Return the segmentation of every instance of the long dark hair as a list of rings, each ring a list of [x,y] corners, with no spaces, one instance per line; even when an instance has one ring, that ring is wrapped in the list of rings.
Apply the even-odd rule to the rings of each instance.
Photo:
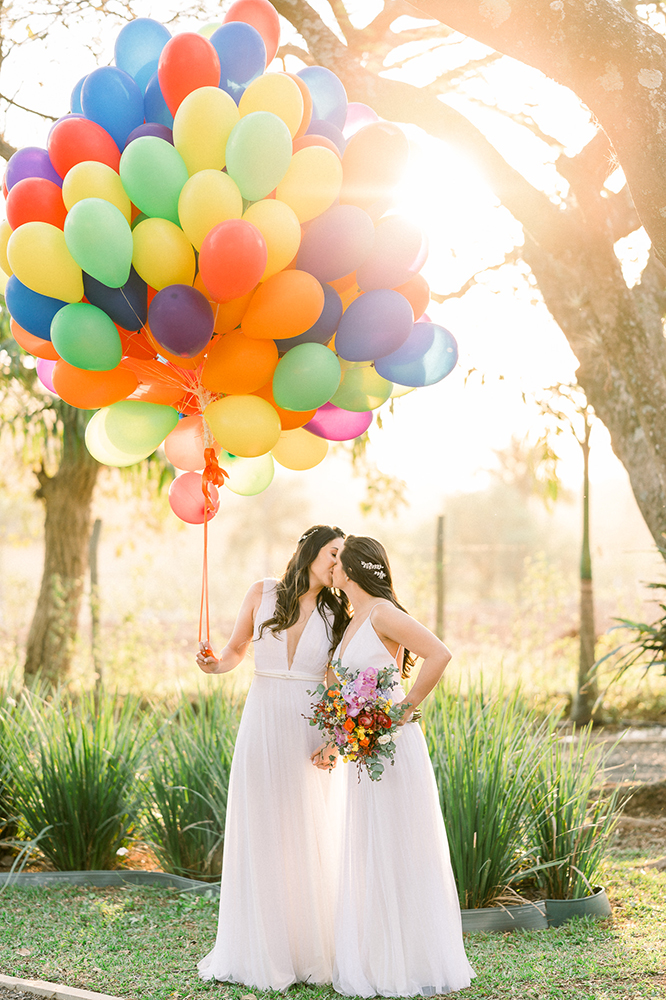
[[[398,600],[393,588],[392,577],[387,553],[381,543],[371,537],[348,535],[340,555],[340,561],[348,577],[370,595],[386,599],[399,609],[408,613]],[[408,677],[415,660],[409,650],[405,648],[401,672],[403,677]]]
[[[260,639],[266,628],[274,635],[287,629],[297,622],[300,614],[299,600],[310,588],[309,567],[323,548],[336,538],[345,539],[345,533],[338,527],[326,525],[315,525],[307,530],[299,539],[296,550],[290,559],[284,574],[277,584],[276,603],[274,615],[259,626],[258,634]],[[324,586],[317,596],[317,610],[324,621],[331,641],[330,652],[335,651],[350,620],[348,599],[345,594]],[[327,615],[327,609],[333,617],[332,624]]]

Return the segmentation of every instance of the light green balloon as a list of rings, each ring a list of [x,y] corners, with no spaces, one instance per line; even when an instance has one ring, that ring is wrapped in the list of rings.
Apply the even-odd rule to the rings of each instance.
[[[52,342],[58,354],[63,360],[77,368],[94,371],[108,371],[117,367],[122,358],[122,346],[120,336],[114,323],[103,310],[89,303],[74,303],[63,306],[53,318],[50,329]]]
[[[109,287],[118,288],[125,284],[129,278],[132,259],[133,244],[130,226],[122,212],[110,202],[99,198],[86,198],[75,203],[67,214],[64,226],[65,241],[71,255],[82,270]]]
[[[263,492],[272,482],[275,470],[273,457],[270,453],[254,458],[243,458],[230,455],[222,449],[218,457],[218,463],[228,474],[229,478],[225,480],[225,485],[230,491],[242,496],[252,496]]]
[[[137,453],[127,453],[113,446],[110,442],[106,433],[105,422],[110,408],[106,407],[99,410],[93,415],[86,428],[85,437],[86,446],[90,454],[100,463],[114,467],[125,467],[136,464],[149,456],[154,449],[147,450]]]
[[[182,188],[189,177],[187,167],[177,150],[167,141],[155,136],[142,136],[129,143],[121,156],[119,173],[125,190],[130,199],[146,216],[164,218],[179,226],[178,201]]]
[[[288,127],[277,115],[266,111],[256,111],[242,117],[233,128],[227,141],[226,152],[226,169],[239,188],[244,199],[252,202],[263,199],[272,192],[285,175],[292,157],[292,140]]]
[[[390,396],[393,388],[393,383],[385,379],[377,373],[373,365],[366,363],[359,363],[341,362],[343,372],[340,384],[330,402],[341,409],[356,412],[363,412],[375,409],[382,405]]]
[[[146,453],[150,454],[159,446],[178,423],[178,413],[173,407],[137,400],[122,400],[105,408],[104,429],[107,440],[114,448],[131,455]]]
[[[274,374],[272,386],[274,399],[277,406],[287,410],[302,411],[315,409],[329,401],[336,391],[340,382],[341,374],[340,362],[336,355],[324,345],[313,343],[303,343],[290,349],[279,362]]]

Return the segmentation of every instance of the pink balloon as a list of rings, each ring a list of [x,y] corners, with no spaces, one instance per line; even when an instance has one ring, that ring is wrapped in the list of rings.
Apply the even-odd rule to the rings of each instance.
[[[347,106],[347,114],[343,130],[344,137],[348,138],[354,134],[361,128],[368,124],[378,121],[379,117],[373,109],[363,103],[351,102]]]
[[[368,428],[372,422],[372,411],[355,412],[343,410],[328,402],[319,408],[313,418],[305,425],[305,429],[318,436],[331,441],[341,441],[350,440],[363,434]]]
[[[53,385],[52,376],[53,370],[57,362],[56,361],[39,358],[36,364],[36,371],[39,380],[46,389],[55,396],[59,396]]]
[[[178,469],[192,472],[201,470],[205,467],[203,425],[203,417],[197,414],[183,417],[166,438],[164,443],[165,453],[168,461]],[[219,445],[215,444],[215,452],[219,453]]]
[[[179,518],[187,523],[200,524],[204,523],[204,495],[202,489],[202,474],[191,471],[178,476],[172,483],[169,490],[169,502],[173,511]],[[209,490],[216,508],[208,514],[208,520],[213,519],[219,508],[219,496],[216,488],[212,485]]]

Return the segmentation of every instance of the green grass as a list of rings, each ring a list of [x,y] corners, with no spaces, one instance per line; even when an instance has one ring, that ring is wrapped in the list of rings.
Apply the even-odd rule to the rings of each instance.
[[[258,998],[282,995],[227,985],[201,982],[196,975],[196,961],[209,950],[215,937],[217,901],[162,889],[132,887],[116,889],[59,887],[51,889],[10,889],[0,894],[0,971],[13,976],[44,979],[116,995],[131,1000],[191,1000],[209,995],[237,1000],[251,992]],[[605,865],[603,879],[611,895],[615,919],[602,924],[586,919],[545,931],[493,935],[479,934],[466,936],[466,948],[478,978],[460,996],[466,1000],[537,1000],[618,1000],[666,997],[666,873],[641,868],[641,857],[627,852]],[[295,986],[288,991],[293,1000],[330,1000],[336,996],[330,988]]]

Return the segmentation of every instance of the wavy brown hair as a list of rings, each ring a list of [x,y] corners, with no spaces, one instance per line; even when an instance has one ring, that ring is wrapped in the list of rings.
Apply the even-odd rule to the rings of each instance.
[[[371,537],[348,535],[340,555],[340,561],[348,577],[356,583],[368,594],[386,599],[398,608],[408,614],[406,610],[399,602],[393,588],[392,577],[387,553],[381,543]],[[415,660],[409,650],[405,648],[401,673],[403,677],[408,677]]]
[[[310,584],[309,567],[323,548],[336,538],[345,539],[345,533],[338,527],[326,525],[314,525],[302,535],[282,577],[277,583],[276,604],[273,616],[259,626],[258,635],[260,639],[266,628],[274,635],[287,629],[296,623],[300,614],[300,599],[309,589]],[[348,599],[345,594],[324,586],[317,596],[317,610],[325,623],[330,642],[330,654],[336,649],[350,620]],[[332,624],[326,611],[332,615]]]

